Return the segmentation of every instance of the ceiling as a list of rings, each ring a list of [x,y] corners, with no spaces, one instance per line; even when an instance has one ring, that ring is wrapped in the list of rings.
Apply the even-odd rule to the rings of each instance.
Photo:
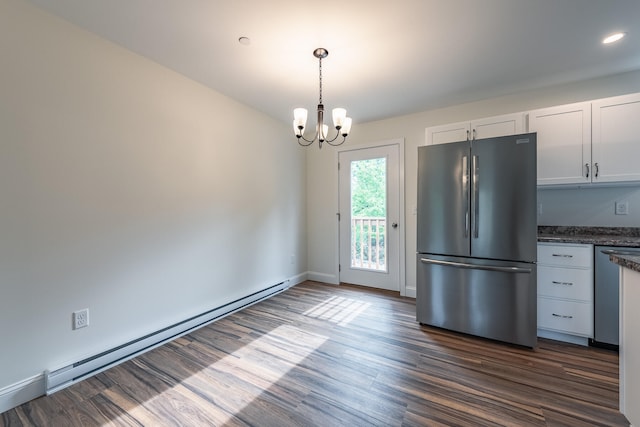
[[[221,0],[30,0],[33,4],[282,121],[291,123],[293,107],[303,107],[314,110],[318,100],[318,60],[311,54],[316,47],[328,48],[329,55],[323,62],[323,95],[325,108],[345,107],[355,124],[488,98],[526,90],[640,69],[640,1],[632,0]],[[601,38],[615,31],[626,31],[628,36],[614,45],[602,45]],[[238,38],[250,37],[250,45],[239,44]]]

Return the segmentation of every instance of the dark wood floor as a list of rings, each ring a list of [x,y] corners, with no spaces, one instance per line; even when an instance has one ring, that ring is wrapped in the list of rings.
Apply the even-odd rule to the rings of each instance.
[[[535,351],[421,326],[415,322],[415,302],[390,293],[349,286],[333,286],[307,282],[46,398],[42,397],[0,415],[0,426],[140,426],[437,426],[444,425],[467,426],[501,425],[518,426],[622,426],[628,424],[618,410],[618,354],[541,339]]]

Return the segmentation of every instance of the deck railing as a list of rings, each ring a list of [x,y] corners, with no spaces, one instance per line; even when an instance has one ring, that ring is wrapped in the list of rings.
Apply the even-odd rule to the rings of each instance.
[[[351,240],[351,267],[376,270],[381,271],[386,271],[387,267],[386,262],[387,255],[386,246],[386,219],[383,217],[352,217],[351,226],[352,233]]]

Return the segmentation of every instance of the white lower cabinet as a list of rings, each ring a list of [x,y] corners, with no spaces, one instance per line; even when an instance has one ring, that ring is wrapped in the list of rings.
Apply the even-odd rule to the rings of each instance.
[[[593,338],[593,245],[583,244],[538,243],[538,336],[588,345],[588,338]]]
[[[538,297],[538,328],[547,329],[559,332],[587,337],[592,337],[593,333],[592,321],[593,317],[593,306],[587,302],[583,301],[567,301],[554,299],[543,297]]]

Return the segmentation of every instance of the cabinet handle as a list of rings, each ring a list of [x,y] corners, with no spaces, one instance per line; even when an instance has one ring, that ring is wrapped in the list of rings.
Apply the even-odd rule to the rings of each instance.
[[[476,129],[473,129],[473,139],[475,142],[476,138]]]
[[[467,141],[470,141],[470,132],[468,129],[466,132],[467,137]]]
[[[556,281],[552,281],[553,284],[569,286],[573,286],[573,283],[571,282],[564,282]]]
[[[561,315],[554,313],[552,313],[552,316],[561,318],[566,319],[572,319],[573,317],[574,316],[566,315]]]
[[[594,163],[595,169],[595,178],[598,178],[599,174],[599,165],[596,161],[596,163]]]
[[[587,163],[585,164],[586,172],[586,178],[589,178],[590,172],[589,164]]]
[[[573,255],[565,254],[552,254],[553,257],[571,258],[573,258]]]

